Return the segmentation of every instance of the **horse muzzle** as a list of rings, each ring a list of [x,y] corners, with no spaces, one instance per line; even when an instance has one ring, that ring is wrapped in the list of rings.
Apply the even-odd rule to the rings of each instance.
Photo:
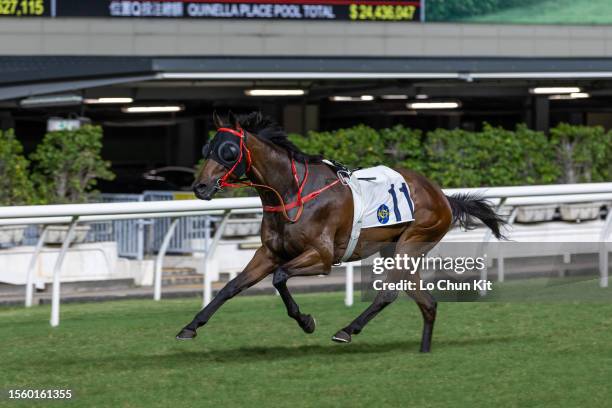
[[[198,199],[205,200],[211,200],[212,198],[219,189],[217,184],[196,183],[193,187],[194,193]]]

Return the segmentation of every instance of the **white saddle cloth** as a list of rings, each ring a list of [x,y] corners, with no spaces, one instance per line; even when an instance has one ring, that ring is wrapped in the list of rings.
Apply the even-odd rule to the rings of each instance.
[[[353,226],[349,242],[342,261],[348,260],[353,252],[362,228],[369,228],[385,226],[414,221],[414,203],[410,195],[410,191],[403,176],[397,172],[385,166],[377,166],[372,168],[367,168],[353,172],[349,184],[352,192],[354,208]]]

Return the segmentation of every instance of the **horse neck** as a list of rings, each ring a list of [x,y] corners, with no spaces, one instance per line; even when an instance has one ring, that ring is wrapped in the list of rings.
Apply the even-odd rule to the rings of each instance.
[[[250,181],[256,184],[264,185],[272,188],[286,198],[291,197],[294,199],[297,189],[291,168],[291,161],[290,156],[287,151],[277,146],[262,141],[251,135],[247,141],[247,145],[251,153],[252,165],[252,169],[247,175]],[[268,189],[260,187],[255,187],[258,192],[263,203],[267,205],[274,205],[278,204],[278,198]],[[304,173],[304,166],[296,161],[296,165],[300,180],[302,180]]]

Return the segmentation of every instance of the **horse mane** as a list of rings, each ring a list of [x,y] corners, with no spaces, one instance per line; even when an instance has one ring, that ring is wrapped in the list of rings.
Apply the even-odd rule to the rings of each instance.
[[[323,158],[319,155],[311,155],[300,150],[288,137],[287,133],[275,121],[268,117],[261,114],[261,112],[253,112],[245,115],[238,115],[237,119],[242,128],[254,134],[259,138],[270,143],[278,146],[284,149],[291,154],[296,160],[312,163],[320,163]]]

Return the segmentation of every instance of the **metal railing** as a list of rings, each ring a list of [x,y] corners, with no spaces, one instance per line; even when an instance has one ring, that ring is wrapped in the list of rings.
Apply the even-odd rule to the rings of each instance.
[[[170,241],[166,243],[165,249],[167,252],[183,254],[187,253],[204,252],[205,250],[204,243],[206,239],[207,228],[213,220],[208,216],[194,216],[190,217],[182,217],[178,219],[173,228],[174,232]],[[159,251],[163,244],[163,240],[172,224],[171,220],[161,218],[152,221],[148,231],[145,250],[149,253],[154,253]],[[145,191],[143,194],[143,201],[170,201],[176,199],[177,193],[169,191]],[[191,193],[178,193],[182,195],[191,195]]]
[[[120,257],[142,260],[146,254],[154,254],[158,253],[172,221],[166,218],[144,219],[134,219],[112,220],[88,223],[90,230],[87,234],[85,241],[90,243],[112,241],[117,243],[117,252]],[[180,217],[175,226],[171,241],[164,247],[165,252],[177,254],[188,254],[205,252],[205,242],[207,233],[207,228],[214,227],[214,222],[219,221],[219,217],[206,215],[200,216]],[[171,201],[176,199],[177,192],[165,191],[146,191],[142,194],[100,194],[100,203],[117,203],[151,201]],[[23,244],[28,245],[36,245],[42,229],[35,225],[31,225],[26,229]],[[190,193],[177,193],[181,195],[190,195]]]
[[[190,216],[221,215],[227,220],[231,211],[244,210],[252,212],[261,210],[261,201],[256,197],[217,199],[210,201],[189,200],[171,201],[147,201],[120,203],[104,203],[30,206],[0,207],[0,225],[35,225],[68,224],[70,228],[54,267],[53,276],[51,326],[59,325],[60,279],[62,263],[72,239],[76,225],[81,222],[101,222],[146,219],[171,218],[177,219]],[[444,190],[446,194],[461,192],[473,192],[495,201],[499,205],[512,206],[551,203],[572,203],[598,201],[612,201],[612,183],[591,183],[584,184],[506,187],[479,189]],[[45,232],[43,227],[28,269],[26,304],[28,297],[32,297],[32,272],[42,245]],[[603,245],[600,254],[600,286],[608,286],[608,250]],[[159,259],[163,259],[164,251],[158,257],[155,278],[155,299],[161,299],[161,263]],[[222,224],[217,230],[208,247],[205,258],[214,257],[214,251],[224,229]],[[609,211],[600,235],[601,242],[612,232],[612,211]],[[205,272],[204,283],[204,303],[210,300],[212,292],[210,279]],[[168,248],[176,227],[167,230],[161,243],[167,242],[164,249]],[[349,280],[352,280],[352,265],[347,266],[347,292]],[[485,234],[485,241],[490,240],[491,234]],[[352,303],[347,297],[347,304]]]
[[[145,233],[145,227],[148,221],[141,219],[130,219],[128,220],[118,220],[95,223],[91,223],[92,229],[87,238],[87,242],[98,242],[106,240],[111,240],[117,242],[117,250],[119,255],[123,257],[134,258],[141,261],[144,257]],[[119,202],[140,202],[144,201],[144,196],[139,194],[102,194],[102,202],[106,203]]]

